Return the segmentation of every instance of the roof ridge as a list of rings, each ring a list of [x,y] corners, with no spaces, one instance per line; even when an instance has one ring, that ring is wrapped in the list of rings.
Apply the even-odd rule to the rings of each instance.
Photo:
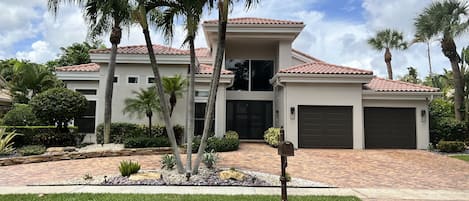
[[[415,87],[420,87],[430,89],[434,89],[439,90],[438,88],[427,86],[425,85],[412,83],[398,80],[392,80],[379,77],[375,76],[375,78],[382,80],[391,82],[395,83],[402,84]]]
[[[229,18],[228,20],[228,24],[231,19],[231,21],[236,20],[268,20],[272,21],[285,22],[297,24],[305,24],[301,21],[296,21],[285,19],[287,20],[279,19],[268,18],[258,17],[239,17],[235,18]],[[208,20],[206,20],[202,23],[211,23],[218,22],[218,19],[212,19]]]

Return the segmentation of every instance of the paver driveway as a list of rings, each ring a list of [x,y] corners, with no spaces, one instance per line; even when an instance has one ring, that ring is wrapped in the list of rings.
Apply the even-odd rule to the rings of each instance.
[[[425,151],[411,150],[336,150],[314,149],[301,149],[296,151],[295,156],[290,158],[287,171],[293,176],[312,180],[340,187],[387,188],[441,189],[462,189],[469,190],[469,163]],[[98,158],[68,161],[60,161],[0,167],[0,186],[11,185],[24,185],[38,183],[50,180],[66,180],[74,178],[79,178],[88,173],[95,175],[118,174],[117,166],[121,160],[128,159],[139,161],[144,169],[154,169],[159,168],[160,156],[133,156],[127,157]],[[241,168],[278,174],[280,161],[276,149],[263,144],[249,143],[242,143],[239,151],[234,152],[220,153],[222,159],[219,166]]]

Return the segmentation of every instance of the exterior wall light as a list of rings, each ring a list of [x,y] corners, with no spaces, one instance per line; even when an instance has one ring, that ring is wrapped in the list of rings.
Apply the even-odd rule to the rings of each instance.
[[[290,119],[293,120],[295,119],[295,107],[290,107]]]
[[[424,122],[426,121],[426,110],[421,110],[421,121]]]

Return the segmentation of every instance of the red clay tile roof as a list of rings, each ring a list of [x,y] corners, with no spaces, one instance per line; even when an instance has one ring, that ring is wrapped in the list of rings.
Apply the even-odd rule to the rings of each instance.
[[[153,47],[156,54],[165,55],[188,55],[188,51],[184,50],[161,45],[154,44]],[[148,51],[146,45],[136,45],[132,46],[126,46],[118,47],[117,53],[122,54],[148,54]],[[108,54],[112,50],[108,49],[96,49],[90,50],[90,53],[104,54]]]
[[[297,74],[339,74],[360,75],[371,75],[374,73],[371,71],[353,68],[342,66],[330,64],[323,62],[313,62],[311,63],[302,64],[283,69],[279,71],[280,73]]]
[[[439,92],[439,90],[440,89],[427,86],[416,84],[401,81],[384,79],[382,78],[374,77],[369,83],[364,86],[365,89],[370,89],[379,92]]]
[[[211,53],[209,48],[196,48],[195,51],[197,57],[211,57]],[[187,50],[188,53],[186,54],[190,54],[190,52],[191,51]]]
[[[199,66],[199,70],[197,74],[212,74],[214,69],[211,65],[204,64],[200,64]],[[226,70],[222,69],[221,72],[222,75],[226,75],[233,74],[233,72],[231,71]]]
[[[70,66],[56,67],[56,71],[61,72],[98,72],[100,67],[98,64],[94,63],[90,63],[86,64],[83,64]]]
[[[264,25],[268,24],[273,25],[302,25],[303,23],[304,22],[285,20],[279,20],[263,18],[248,17],[244,17],[242,18],[229,18],[228,20],[228,24],[260,24]],[[218,22],[218,20],[208,20],[203,22],[205,23],[203,24],[217,24]]]
[[[292,49],[292,52],[294,52],[303,56],[316,62],[325,62],[323,61],[318,59],[308,54],[298,50],[294,49]]]

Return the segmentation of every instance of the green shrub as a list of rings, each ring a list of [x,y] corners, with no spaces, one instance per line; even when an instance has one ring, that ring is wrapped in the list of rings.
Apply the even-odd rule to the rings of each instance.
[[[138,137],[152,137],[167,136],[167,134],[164,126],[156,126],[152,127],[151,135],[148,135],[148,129],[146,126],[137,124],[129,123],[112,123],[111,128],[110,139],[111,143],[116,143],[120,144],[125,142],[123,141],[126,139]],[[103,133],[104,127],[102,123],[97,126],[96,133],[97,143],[102,145],[103,141]],[[184,128],[179,125],[174,125],[174,129],[177,140],[180,140],[184,132]]]
[[[63,132],[63,130],[58,128],[54,126],[0,126],[0,128],[4,128],[8,131],[16,131],[18,133],[23,134],[14,139],[15,144],[13,145],[16,147],[21,147],[27,145],[42,145],[47,147],[58,146],[74,146],[81,142],[83,138],[83,134],[79,134],[77,127],[68,127],[68,132]]]
[[[209,137],[207,140],[207,145],[205,151],[209,151],[213,150],[217,152],[221,152],[234,151],[238,149],[239,147],[239,139],[233,138],[225,138],[227,137],[220,138],[213,136],[214,137]],[[201,136],[196,136],[193,140],[193,147],[192,149],[195,154],[197,152],[200,145],[201,140]]]
[[[430,140],[433,144],[437,144],[440,140],[447,141],[464,141],[468,139],[469,139],[469,132],[468,132],[466,123],[458,121],[452,118],[443,118],[438,120],[438,122],[431,122],[430,129]]]
[[[35,115],[32,110],[30,106],[26,104],[15,104],[12,110],[8,111],[3,118],[3,124],[9,126],[32,126],[40,124],[40,122]]]
[[[239,136],[237,132],[235,131],[230,131],[232,130],[226,132],[224,137],[228,139],[239,139]]]
[[[281,128],[274,128],[272,127],[265,131],[264,135],[264,139],[268,144],[272,146],[277,147],[279,143],[280,129]]]
[[[39,155],[44,154],[46,151],[46,147],[45,147],[41,145],[27,145],[22,147],[17,150],[22,156]]]
[[[127,177],[138,172],[139,171],[141,167],[139,163],[137,162],[133,162],[130,160],[128,161],[121,161],[120,163],[119,170],[122,176]]]
[[[203,154],[203,158],[202,161],[206,166],[207,168],[212,169],[218,161],[219,158],[217,153],[213,150],[209,151],[211,152],[206,152]]]
[[[1,128],[0,131],[0,155],[5,155],[10,154],[12,153],[14,149],[13,146],[14,142],[12,141],[14,137],[20,135],[13,131],[11,132],[6,132],[5,128]]]
[[[176,164],[176,160],[174,156],[175,155],[169,154],[165,154],[162,158],[161,162],[162,166],[162,169],[165,169],[172,170]]]
[[[462,152],[466,150],[466,144],[465,146],[464,142],[458,141],[441,141],[437,144],[437,148],[442,152],[453,153],[458,152]]]
[[[169,147],[170,145],[170,143],[167,137],[162,136],[158,137],[147,137],[143,136],[141,137],[135,137],[129,138],[124,140],[124,146],[127,148],[137,148],[156,147]]]

